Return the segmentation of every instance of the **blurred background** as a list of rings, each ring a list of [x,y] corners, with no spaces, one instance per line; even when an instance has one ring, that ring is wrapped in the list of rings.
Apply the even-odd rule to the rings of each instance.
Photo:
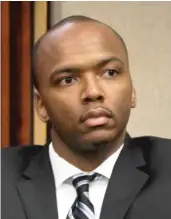
[[[48,1],[40,2],[8,1],[10,2],[1,2],[1,101],[1,146],[4,147],[14,146],[22,144],[44,144],[49,136],[49,127],[40,121],[34,111],[34,105],[32,84],[31,71],[31,52],[34,44],[40,36],[59,20],[68,16],[78,14],[92,17],[106,23],[116,30],[123,38],[127,46],[129,54],[131,72],[137,93],[138,101],[137,108],[132,111],[131,117],[128,126],[128,130],[131,136],[150,135],[171,138],[171,2],[129,2],[115,1],[91,2],[87,1],[81,2],[75,1],[52,2]]]

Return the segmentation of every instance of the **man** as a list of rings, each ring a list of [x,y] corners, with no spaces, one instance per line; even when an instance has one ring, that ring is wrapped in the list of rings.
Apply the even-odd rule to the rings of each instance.
[[[33,58],[33,64],[36,106],[37,113],[42,121],[51,123],[51,142],[44,147],[34,146],[10,148],[2,152],[2,219],[73,219],[124,219],[160,219],[171,218],[171,140],[154,137],[146,137],[132,138],[127,134],[126,129],[131,109],[136,107],[136,96],[130,75],[127,49],[121,37],[110,27],[98,21],[82,16],[72,16],[61,21],[39,39],[34,49]]]

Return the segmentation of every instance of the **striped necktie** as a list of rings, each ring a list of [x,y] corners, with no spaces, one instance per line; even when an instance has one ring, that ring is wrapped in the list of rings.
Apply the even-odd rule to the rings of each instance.
[[[92,175],[79,174],[73,177],[73,182],[72,180],[73,185],[75,188],[77,193],[77,197],[70,210],[67,216],[67,219],[95,219],[94,211],[94,207],[89,198],[89,185],[91,181],[98,179],[100,175],[96,173],[95,173]]]

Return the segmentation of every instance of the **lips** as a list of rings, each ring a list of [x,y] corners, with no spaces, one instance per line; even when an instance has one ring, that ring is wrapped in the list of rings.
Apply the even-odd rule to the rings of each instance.
[[[86,112],[83,116],[81,120],[81,122],[90,127],[103,125],[107,123],[110,117],[111,118],[112,118],[112,114],[107,110],[103,108],[94,108],[96,109],[91,109]]]

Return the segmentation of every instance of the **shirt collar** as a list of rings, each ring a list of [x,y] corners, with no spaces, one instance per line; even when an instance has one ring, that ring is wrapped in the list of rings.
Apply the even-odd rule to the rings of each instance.
[[[123,145],[121,145],[119,149],[116,152],[111,155],[92,172],[96,172],[104,176],[109,179],[110,179],[112,172],[116,162],[123,147]]]
[[[49,152],[50,160],[55,181],[56,188],[57,188],[63,183],[74,175],[81,173],[83,173],[83,171],[74,166],[58,155],[54,150],[52,142],[51,142],[49,146]],[[93,171],[92,170],[93,174],[95,172],[100,174],[108,179],[110,179],[112,172],[113,169],[116,162],[123,147],[123,144],[117,151],[110,156]]]

